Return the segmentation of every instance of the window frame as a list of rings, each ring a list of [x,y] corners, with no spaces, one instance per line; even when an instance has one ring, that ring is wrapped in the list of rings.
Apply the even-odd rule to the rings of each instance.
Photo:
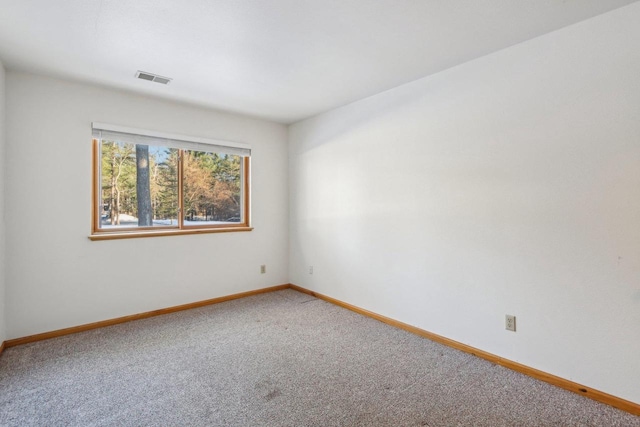
[[[105,240],[150,237],[197,234],[252,231],[250,224],[250,155],[242,156],[241,171],[241,222],[235,223],[200,225],[184,225],[184,201],[183,197],[184,177],[184,152],[190,150],[178,147],[178,162],[177,166],[178,180],[178,224],[174,226],[132,227],[125,227],[114,229],[108,229],[100,228],[102,198],[101,179],[101,138],[92,137],[92,222],[90,240]],[[217,153],[213,144],[210,152],[205,149],[191,150],[212,153]],[[129,135],[137,135],[135,132]]]

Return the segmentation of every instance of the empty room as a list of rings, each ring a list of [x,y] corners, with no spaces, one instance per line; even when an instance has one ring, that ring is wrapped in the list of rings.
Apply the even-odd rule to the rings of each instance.
[[[640,0],[597,0],[155,0],[0,0],[0,426],[640,426]]]

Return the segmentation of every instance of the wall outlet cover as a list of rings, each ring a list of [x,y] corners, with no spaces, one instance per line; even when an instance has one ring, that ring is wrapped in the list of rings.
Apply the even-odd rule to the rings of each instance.
[[[506,315],[505,318],[505,329],[511,331],[515,332],[516,330],[516,317],[512,315]]]

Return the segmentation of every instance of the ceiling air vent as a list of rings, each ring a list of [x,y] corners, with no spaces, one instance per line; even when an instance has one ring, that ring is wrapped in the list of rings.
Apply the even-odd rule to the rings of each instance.
[[[164,77],[150,73],[141,71],[137,71],[136,76],[136,78],[155,82],[167,85],[173,79],[165,77]]]

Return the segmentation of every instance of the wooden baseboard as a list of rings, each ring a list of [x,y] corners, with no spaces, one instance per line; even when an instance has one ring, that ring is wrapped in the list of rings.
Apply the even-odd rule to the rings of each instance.
[[[3,340],[0,344],[0,356],[4,350],[6,346],[6,342],[4,341]]]
[[[476,356],[502,366],[562,388],[612,406],[635,415],[640,415],[640,404],[635,403],[557,376],[527,366],[504,358],[416,327],[381,315],[316,292],[291,284],[291,289],[308,294],[336,305],[342,307],[420,336]]]
[[[289,288],[289,284],[275,286],[234,294],[206,300],[170,307],[137,314],[111,319],[96,322],[47,332],[8,340],[3,343],[3,347],[11,347],[77,333],[118,324],[176,312],[205,306],[259,294],[277,291]]]

